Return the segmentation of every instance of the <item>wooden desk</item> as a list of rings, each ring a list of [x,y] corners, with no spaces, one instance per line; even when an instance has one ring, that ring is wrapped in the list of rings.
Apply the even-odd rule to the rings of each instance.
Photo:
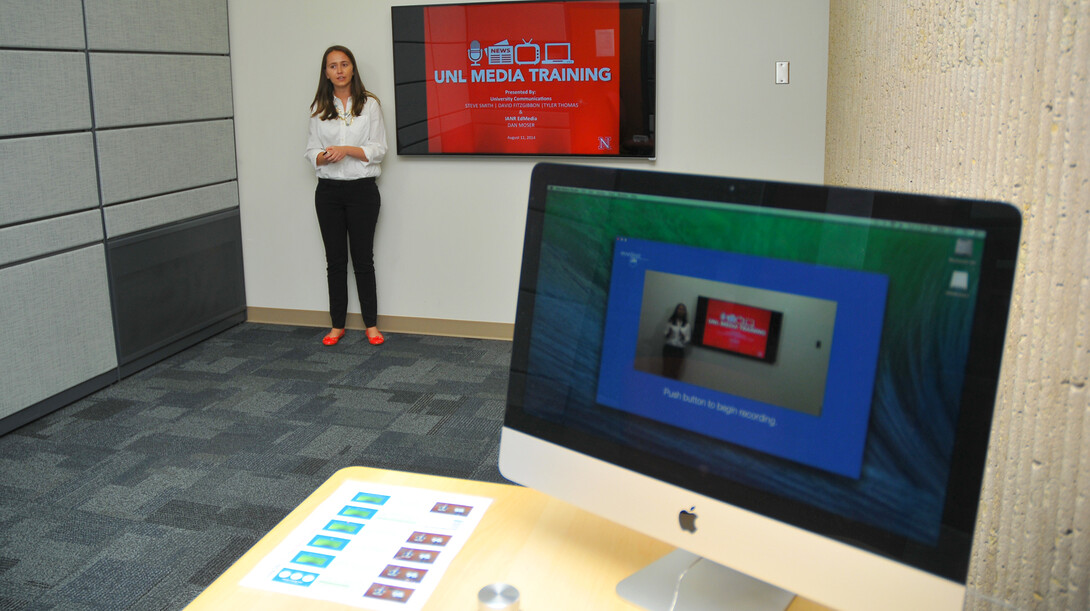
[[[476,611],[478,590],[491,582],[507,582],[520,590],[522,611],[569,610],[638,610],[615,594],[616,583],[673,549],[668,545],[528,488],[352,466],[334,474],[188,606],[189,611],[260,609],[264,611],[309,609],[346,610],[358,608],[238,586],[239,581],[345,480],[357,480],[489,497],[495,500],[448,570],[424,609],[431,611],[461,610]],[[795,611],[824,608],[797,598],[789,609]]]

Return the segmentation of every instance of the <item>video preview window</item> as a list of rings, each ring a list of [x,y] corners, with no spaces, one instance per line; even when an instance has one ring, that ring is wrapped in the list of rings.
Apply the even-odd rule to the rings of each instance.
[[[623,237],[615,242],[597,397],[601,404],[850,477],[860,476],[888,286],[886,275]]]

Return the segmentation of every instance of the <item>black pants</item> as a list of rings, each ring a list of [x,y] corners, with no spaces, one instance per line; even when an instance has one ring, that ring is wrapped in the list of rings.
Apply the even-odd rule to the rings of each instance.
[[[667,345],[663,345],[663,376],[675,379],[680,379],[681,372],[684,362],[685,352],[683,348]]]
[[[373,257],[373,243],[380,205],[380,195],[374,177],[355,180],[337,180],[319,179],[315,194],[315,207],[326,254],[330,317],[333,328],[344,328],[348,304],[347,271],[348,256],[350,252],[364,322],[367,327],[377,326],[377,304],[375,271]]]

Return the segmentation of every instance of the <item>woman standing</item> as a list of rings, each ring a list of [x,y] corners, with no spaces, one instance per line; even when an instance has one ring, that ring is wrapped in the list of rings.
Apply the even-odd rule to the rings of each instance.
[[[682,303],[678,303],[673,313],[667,321],[663,350],[663,376],[675,379],[680,379],[681,371],[684,362],[685,348],[691,338],[691,326],[688,321],[686,306]]]
[[[324,52],[316,95],[312,103],[305,157],[313,164],[318,180],[315,196],[315,207],[326,255],[329,304],[332,329],[322,340],[326,346],[335,345],[344,336],[348,297],[347,280],[347,261],[350,252],[368,341],[374,345],[383,344],[384,338],[377,328],[377,304],[373,241],[380,205],[380,196],[376,182],[387,147],[384,124],[378,99],[365,88],[357,71],[355,57],[349,49],[337,44]]]

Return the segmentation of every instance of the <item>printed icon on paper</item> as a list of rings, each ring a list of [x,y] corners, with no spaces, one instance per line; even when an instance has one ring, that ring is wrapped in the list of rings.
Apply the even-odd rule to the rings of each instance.
[[[447,503],[438,503],[432,508],[431,512],[460,516],[468,516],[473,507],[449,504]]]
[[[308,544],[309,546],[340,551],[344,549],[348,544],[350,540],[324,535],[316,535]]]
[[[420,583],[427,573],[427,570],[401,566],[391,564],[386,567],[381,574],[381,578]]]
[[[292,563],[308,565],[319,568],[326,568],[334,560],[334,556],[305,551],[300,551],[291,561]]]
[[[351,502],[372,504],[377,505],[383,505],[391,498],[387,495],[383,495],[363,492],[359,492],[354,496]]]
[[[377,583],[373,583],[363,595],[366,597],[395,602],[407,602],[414,590],[407,588],[389,586]]]
[[[331,520],[323,529],[323,530],[345,534],[354,535],[358,534],[363,529],[364,525],[357,523],[339,520]]]
[[[403,547],[395,555],[396,560],[429,564],[433,564],[436,560],[440,552],[432,550],[427,550]]]
[[[359,507],[348,505],[341,509],[338,513],[339,516],[361,519],[371,519],[377,512],[377,510],[370,508]]]
[[[273,577],[274,582],[296,585],[304,587],[310,586],[317,578],[319,574],[284,568]]]
[[[438,546],[446,546],[449,542],[452,536],[446,535],[416,531],[409,538],[407,542],[411,543]]]

